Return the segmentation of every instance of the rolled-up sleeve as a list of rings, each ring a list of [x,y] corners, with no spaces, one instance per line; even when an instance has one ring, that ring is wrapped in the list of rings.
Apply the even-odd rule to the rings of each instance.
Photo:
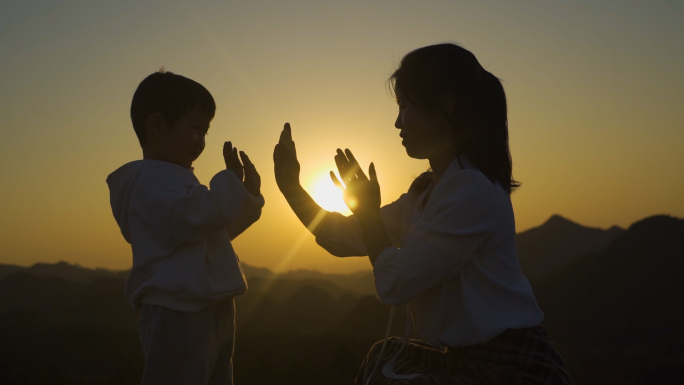
[[[239,235],[243,232],[259,219],[265,202],[263,195],[254,196],[250,194],[249,197],[249,202],[245,208],[241,212],[237,219],[230,223],[227,229],[227,231],[231,240],[235,239]]]
[[[149,168],[140,173],[131,188],[128,211],[129,215],[128,222],[132,239],[144,233],[147,238],[154,238],[158,243],[166,246],[170,252],[181,244],[203,241],[211,234],[220,231],[226,231],[230,224],[239,219],[250,202],[250,195],[240,180],[231,171],[222,171],[215,175],[210,184],[211,190],[200,184],[194,177],[169,166]],[[149,243],[149,240],[142,240],[143,244]]]
[[[210,182],[211,191],[201,184],[194,185],[185,195],[176,196],[173,203],[173,217],[174,237],[178,244],[203,240],[209,234],[225,229],[238,218],[250,201],[249,194],[235,174],[228,170],[224,170],[215,175]]]
[[[328,252],[338,257],[361,256],[367,256],[366,247],[358,220],[355,215],[345,216],[336,212],[328,212],[323,219],[315,232],[316,242]],[[397,200],[380,208],[387,233],[393,245],[398,246],[400,237],[401,227],[402,210],[405,193]]]
[[[485,179],[472,173],[462,172],[443,181],[433,192],[429,205],[421,218],[410,230],[402,247],[389,247],[380,254],[374,265],[374,274],[377,293],[383,302],[393,305],[403,305],[412,298],[454,276],[496,230],[497,222],[493,185]]]

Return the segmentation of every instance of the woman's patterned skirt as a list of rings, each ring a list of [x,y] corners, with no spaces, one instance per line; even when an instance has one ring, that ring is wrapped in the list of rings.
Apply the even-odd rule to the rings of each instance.
[[[394,373],[399,374],[408,374],[421,373],[419,377],[411,379],[396,379],[386,378],[382,373],[382,366],[400,350],[402,343],[402,338],[394,337],[389,339],[382,358],[374,371],[381,348],[382,340],[375,344],[368,353],[357,375],[355,385],[373,384],[394,385],[422,385],[453,384],[457,385],[484,384],[548,384],[571,385],[572,382],[566,370],[564,362],[543,327],[538,326],[530,328],[508,330],[486,343],[467,347],[439,349],[419,340],[408,339],[403,350],[394,365]]]

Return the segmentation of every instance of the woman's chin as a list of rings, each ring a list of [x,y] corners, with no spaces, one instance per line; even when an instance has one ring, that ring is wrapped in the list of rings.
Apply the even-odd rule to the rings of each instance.
[[[405,147],[406,152],[409,157],[416,159],[425,159],[428,157],[427,156],[414,149],[408,148],[410,147]]]

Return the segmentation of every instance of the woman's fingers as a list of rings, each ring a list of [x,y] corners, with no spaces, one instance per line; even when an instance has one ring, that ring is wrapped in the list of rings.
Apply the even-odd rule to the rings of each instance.
[[[344,152],[340,148],[336,149],[336,154],[334,158],[340,172],[341,178],[349,178],[354,175],[347,175],[351,170],[351,166],[352,166]]]
[[[291,128],[289,123],[285,123],[284,127],[281,133],[279,140],[279,144],[284,145],[282,146],[288,148],[290,147],[294,148],[294,143],[292,139],[292,137]]]
[[[349,163],[345,155],[338,148],[338,154],[334,158],[336,164],[341,178],[345,181],[350,181],[354,175],[353,169],[351,168]]]
[[[296,147],[294,142],[292,139],[291,128],[289,123],[285,123],[284,127],[280,134],[279,141],[274,148],[273,158],[275,162],[287,161],[294,157],[296,161]]]
[[[286,123],[285,127],[281,133],[281,135],[279,143],[282,149],[295,155],[296,157],[296,148],[295,143],[292,139],[291,131],[289,123]]]
[[[284,128],[283,130],[285,134],[287,139],[290,141],[292,141],[291,127],[288,121],[284,124]]]
[[[285,123],[283,129],[280,134],[279,141],[280,144],[284,144],[288,139],[291,140],[291,130],[288,123]]]
[[[335,161],[341,176],[345,180],[350,180],[354,177],[363,178],[367,180],[367,177],[360,167],[357,161],[349,149],[345,149],[344,153],[339,147],[336,151]]]
[[[273,154],[273,158],[274,162],[278,163],[280,160],[280,151],[279,144],[276,144],[274,148]]]
[[[371,162],[369,168],[369,172],[370,180],[374,182],[377,182],[377,176],[375,168],[374,163]]]
[[[351,164],[355,164],[354,163],[358,164],[358,163],[350,150],[348,148],[344,150],[344,153],[347,158]]]
[[[349,149],[345,149],[345,153],[353,170],[354,174],[358,177],[364,177],[362,178],[368,179],[350,150]]]
[[[348,164],[348,160],[340,148],[336,149],[336,154],[334,158],[336,163],[338,167],[338,169],[341,168],[346,169]]]
[[[333,182],[336,187],[342,190],[344,190],[345,187],[343,185],[338,179],[332,170],[331,172],[330,170],[330,176]]]

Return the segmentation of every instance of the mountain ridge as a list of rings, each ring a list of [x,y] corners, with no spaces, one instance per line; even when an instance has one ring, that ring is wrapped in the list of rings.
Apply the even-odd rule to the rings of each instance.
[[[531,280],[540,279],[567,266],[575,260],[585,255],[601,251],[626,230],[614,225],[607,230],[584,226],[558,215],[554,214],[541,225],[517,234],[516,240],[519,262],[524,273]]]
[[[539,226],[518,233],[516,238],[521,265],[528,276],[533,279],[538,278],[539,272],[527,266],[533,261],[549,259],[545,256],[539,257],[539,253],[534,246],[530,248],[527,244],[534,243],[541,235],[547,237],[549,233],[557,233],[553,239],[559,238],[558,233],[570,233],[587,230],[609,234],[608,238],[613,238],[626,230],[614,225],[607,230],[581,225],[558,214],[554,214]],[[130,270],[117,270],[105,268],[90,268],[64,261],[60,261],[53,264],[41,262],[36,263],[30,266],[24,266],[9,264],[0,264],[0,278],[23,271],[27,271],[37,277],[56,276],[79,282],[87,283],[99,278],[126,278]],[[349,281],[350,277],[354,281],[362,281],[368,278],[370,269],[347,273],[327,273],[310,269],[298,269],[280,273],[276,273],[267,267],[261,267],[242,262],[243,271],[248,278],[255,277],[268,278],[276,275],[283,279],[329,279],[339,283]],[[605,242],[599,242],[598,246],[586,246],[579,251],[572,254],[571,260],[590,252],[598,251],[603,247]],[[551,272],[544,267],[540,275],[546,275]],[[567,261],[561,261],[564,267]],[[541,250],[549,255],[548,250]],[[557,268],[552,266],[552,271]],[[569,235],[563,235],[566,239]]]
[[[573,380],[578,384],[628,383],[633,384],[684,384],[684,309],[681,305],[684,288],[684,219],[659,214],[633,223],[605,248],[576,258],[565,267],[530,283],[546,318],[543,324],[565,360]],[[372,295],[358,296],[328,280],[315,279],[325,273],[297,270],[288,280],[263,268],[257,268],[264,276],[252,276],[247,294],[235,298],[237,307],[236,382],[259,384],[291,383],[308,384],[339,384],[351,382],[369,347],[384,335],[390,308]],[[26,270],[0,279],[0,339],[6,349],[0,349],[0,362],[16,383],[26,383],[25,378],[44,378],[30,383],[49,383],[56,376],[68,376],[83,383],[92,383],[94,373],[104,379],[101,383],[134,383],[141,376],[143,362],[137,331],[137,316],[122,296],[124,281],[118,278],[101,278],[88,283],[74,282],[55,277],[36,277]],[[392,335],[402,335],[406,311],[400,308],[391,330]],[[562,217],[554,220],[572,229]],[[127,381],[111,382],[122,374]]]
[[[661,376],[673,376],[684,381],[684,308],[681,304],[684,293],[684,220],[663,214],[637,221],[602,251],[580,257],[564,268],[540,280],[531,282],[536,296],[546,316],[545,323],[564,356],[575,380],[580,383],[606,376],[606,367],[614,367],[611,383],[652,383],[645,379]],[[632,367],[629,362],[640,362],[638,368]],[[588,346],[601,346],[603,349],[587,349]],[[622,381],[615,380],[618,375]]]

